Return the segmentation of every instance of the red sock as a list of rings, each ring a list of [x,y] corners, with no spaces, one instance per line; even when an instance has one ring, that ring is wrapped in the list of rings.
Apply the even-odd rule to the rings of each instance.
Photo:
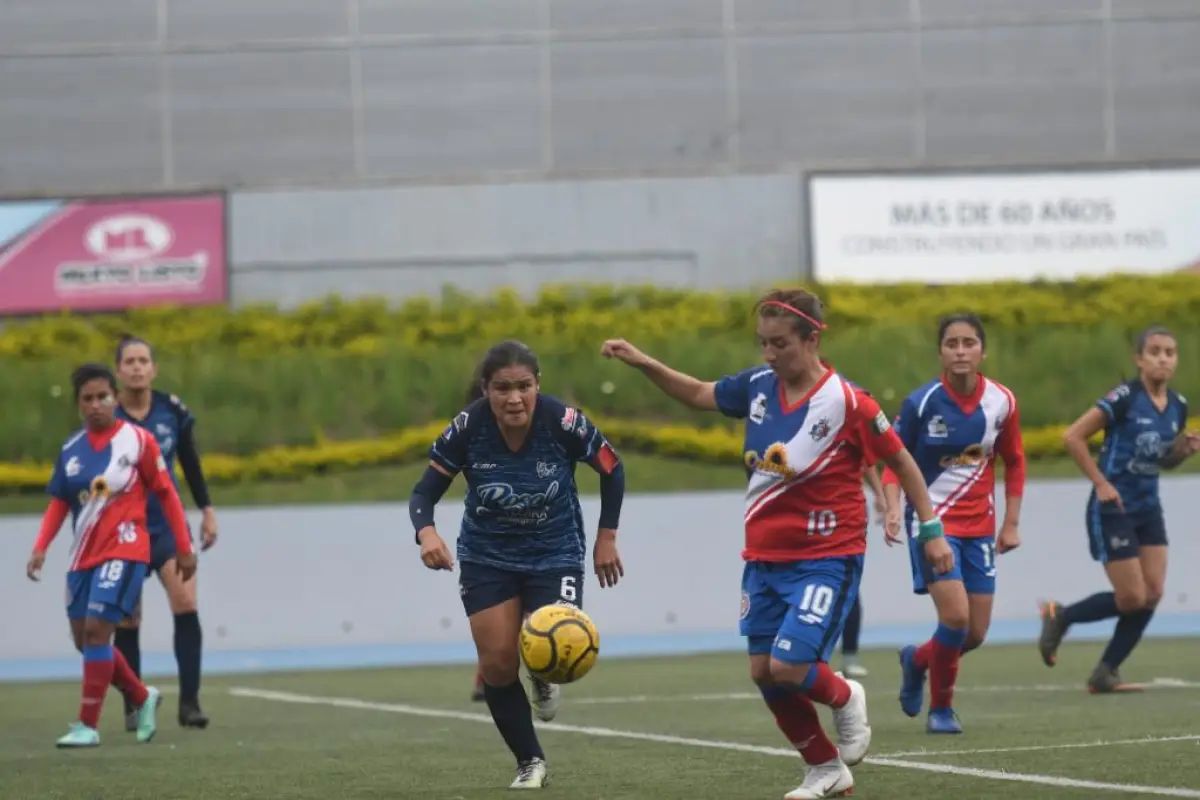
[[[121,652],[114,649],[113,656],[113,666],[112,685],[116,687],[135,708],[139,708],[148,700],[148,691],[145,685],[134,672]]]
[[[815,678],[806,691],[807,696],[813,701],[837,709],[843,708],[850,698],[850,686],[845,680],[835,674],[827,663],[819,663],[810,666],[810,670],[816,670]]]
[[[82,698],[79,718],[80,722],[93,729],[97,728],[105,696],[112,681],[114,665],[112,660],[87,660],[85,656],[83,675]]]
[[[933,643],[931,639],[916,649],[913,660],[914,666],[925,671],[929,670],[932,661]]]
[[[811,701],[803,693],[780,687],[768,687],[763,690],[764,700],[774,715],[778,727],[791,744],[796,747],[806,762],[811,765],[826,763],[838,757],[837,748],[829,739],[822,728],[817,711]]]
[[[946,709],[951,707],[959,660],[961,656],[961,648],[957,646],[951,647],[932,639],[932,654],[929,672],[930,690],[930,709]]]

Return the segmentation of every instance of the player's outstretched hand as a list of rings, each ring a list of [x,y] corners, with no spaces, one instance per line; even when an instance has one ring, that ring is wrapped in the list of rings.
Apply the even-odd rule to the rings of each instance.
[[[45,553],[40,551],[34,551],[31,555],[27,565],[26,575],[31,581],[38,582],[40,579],[40,573],[44,565],[45,557]]]
[[[420,532],[420,554],[422,561],[427,568],[434,570],[453,570],[454,562],[447,547],[444,542],[432,527],[427,527]]]
[[[996,551],[1000,554],[1004,554],[1016,549],[1020,546],[1021,543],[1019,531],[1016,525],[1006,520],[996,541]]]
[[[927,541],[924,545],[925,556],[932,566],[935,574],[942,575],[950,573],[954,566],[954,553],[943,536]]]
[[[615,358],[631,366],[638,367],[650,362],[650,358],[633,345],[623,339],[611,339],[604,342],[601,349],[601,355],[606,358]]]
[[[193,552],[183,555],[176,556],[176,565],[177,571],[182,581],[186,583],[195,575],[197,568],[197,555]]]
[[[614,587],[624,575],[624,569],[615,543],[616,531],[611,529],[599,529],[594,546],[594,566],[601,588]]]
[[[1189,457],[1200,451],[1200,432],[1188,432],[1185,434],[1186,438],[1186,452]]]

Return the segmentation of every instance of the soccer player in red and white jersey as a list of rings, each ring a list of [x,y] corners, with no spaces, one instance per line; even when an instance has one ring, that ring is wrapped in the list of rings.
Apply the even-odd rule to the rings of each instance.
[[[937,610],[938,625],[932,638],[923,645],[901,648],[902,684],[900,694],[901,709],[912,718],[921,712],[927,672],[932,686],[927,731],[933,734],[961,734],[962,725],[951,705],[960,656],[982,645],[990,624],[996,580],[996,556],[1018,548],[1020,541],[1018,526],[1025,478],[1025,461],[1016,400],[1010,389],[978,373],[986,348],[986,333],[977,315],[959,314],[942,319],[938,333],[942,375],[917,389],[904,400],[895,428],[921,471],[955,557],[955,569],[942,575],[933,571],[914,536],[913,509],[909,504],[902,524],[899,514],[892,514],[886,526],[888,545],[901,541],[901,526],[908,531],[915,594],[930,594]],[[998,538],[996,532],[994,464],[997,454],[1005,461],[1006,516]],[[891,509],[899,508],[900,490],[896,476],[885,472],[884,481]]]
[[[177,567],[185,580],[195,572],[196,564],[183,508],[153,434],[115,418],[116,390],[114,375],[104,366],[87,364],[71,374],[76,401],[86,427],[67,439],[58,457],[49,486],[51,498],[27,567],[27,576],[36,582],[44,565],[46,551],[70,512],[75,535],[67,578],[67,612],[75,645],[83,656],[83,695],[79,719],[57,743],[60,748],[93,747],[101,744],[97,727],[107,688],[114,684],[138,710],[137,740],[148,743],[156,732],[156,709],[162,698],[158,690],[144,685],[111,643],[115,626],[135,609],[150,558],[150,540],[146,525],[147,491],[152,491],[160,500],[179,549]]]
[[[819,347],[824,326],[821,302],[805,290],[774,290],[757,304],[757,331],[765,364],[709,383],[673,370],[622,339],[606,341],[601,352],[641,370],[663,393],[688,406],[746,420],[744,462],[749,482],[745,506],[745,539],[740,630],[748,642],[752,676],[783,733],[810,765],[802,785],[785,796],[789,800],[846,796],[855,782],[849,768],[865,758],[871,736],[864,688],[859,683],[838,677],[827,664],[857,595],[865,550],[868,521],[862,486],[864,470],[881,459],[894,469],[917,506],[926,554],[942,573],[951,570],[954,557],[946,544],[918,468],[871,396],[848,382],[820,358]],[[823,731],[813,702],[832,707],[838,735],[836,748]]]

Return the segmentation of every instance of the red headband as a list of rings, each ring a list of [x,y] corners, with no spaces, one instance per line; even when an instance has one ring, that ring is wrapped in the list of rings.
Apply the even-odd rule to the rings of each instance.
[[[760,303],[760,307],[765,306],[772,306],[784,309],[798,316],[812,325],[818,330],[824,330],[826,325],[791,305],[779,300],[767,300]]]

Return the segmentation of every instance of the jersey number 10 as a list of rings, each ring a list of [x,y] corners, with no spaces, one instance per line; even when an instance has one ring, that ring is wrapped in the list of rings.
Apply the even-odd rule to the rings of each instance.
[[[837,522],[836,513],[832,510],[824,510],[820,511],[810,511],[808,515],[807,531],[808,535],[815,535],[828,536],[832,534],[836,528]]]

